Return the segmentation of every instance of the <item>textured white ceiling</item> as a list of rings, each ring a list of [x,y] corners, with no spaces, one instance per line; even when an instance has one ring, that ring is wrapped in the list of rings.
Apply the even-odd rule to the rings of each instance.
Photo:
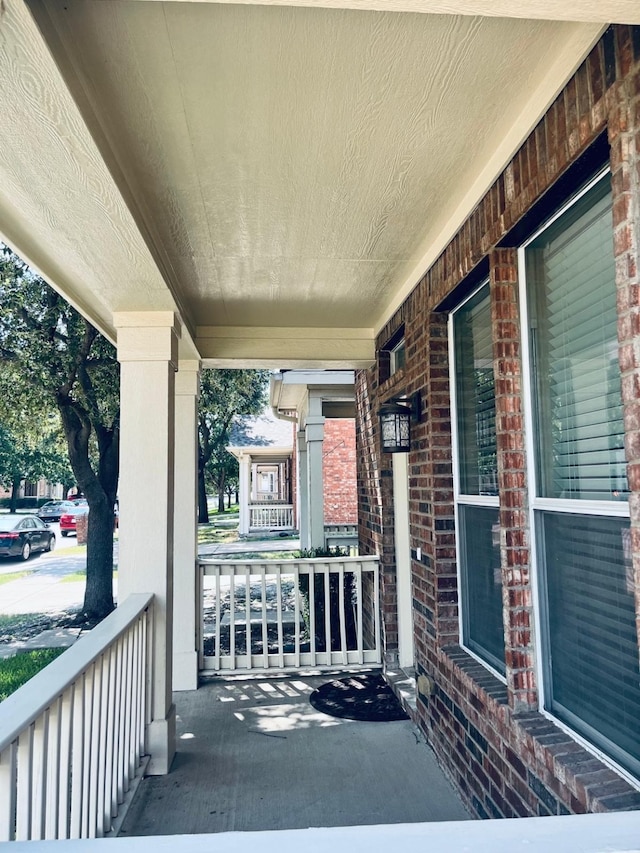
[[[19,50],[5,58],[0,45],[0,71],[9,69],[25,91],[39,73],[37,106],[57,134],[68,135],[72,162],[41,145],[23,154],[29,180],[16,168],[11,149],[19,117],[0,130],[0,176],[15,179],[4,205],[0,188],[0,228],[54,282],[109,333],[111,311],[179,308],[205,356],[229,362],[261,363],[270,349],[274,365],[311,364],[316,353],[340,366],[365,362],[375,332],[441,250],[586,53],[602,28],[598,24],[265,5],[101,0],[34,0],[32,7],[45,41],[34,59]],[[50,211],[40,210],[53,167],[69,185],[65,208],[49,189]],[[15,194],[36,194],[25,199],[34,228],[27,239]],[[28,42],[36,37],[13,0],[7,0]],[[46,239],[48,231],[67,248],[64,256]],[[85,137],[88,154],[78,163],[78,140]],[[114,193],[113,205],[96,204],[96,196]],[[20,80],[20,65],[29,63],[29,78]],[[85,227],[90,238],[74,246]]]

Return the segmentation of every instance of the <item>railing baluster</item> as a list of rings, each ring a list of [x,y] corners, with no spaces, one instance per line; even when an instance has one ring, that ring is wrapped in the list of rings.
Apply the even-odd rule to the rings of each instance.
[[[49,710],[45,711],[33,724],[32,769],[32,795],[30,840],[44,840],[45,813],[46,809],[46,789],[47,767]]]
[[[245,563],[245,631],[246,641],[247,661],[246,665],[248,670],[252,668],[252,648],[251,625],[251,598],[250,591],[251,577],[249,565]]]
[[[308,603],[309,611],[309,626],[310,640],[311,666],[317,665],[316,638],[316,619],[315,596],[315,572],[312,564],[307,564],[308,568],[309,586],[308,584],[309,594],[309,599]]]
[[[75,686],[71,685],[64,692],[62,696],[61,707],[60,738],[58,784],[59,784],[59,799],[57,829],[57,839],[66,839],[70,837],[70,810],[72,778],[71,774],[72,762],[72,744]]]
[[[89,802],[87,834],[89,838],[96,838],[98,823],[98,810],[99,796],[98,792],[100,781],[100,755],[101,731],[103,727],[102,712],[103,660],[102,655],[93,665],[92,704],[90,723],[88,729],[91,745],[89,768]]]
[[[17,769],[17,798],[16,821],[16,841],[30,841],[32,797],[32,772],[33,738],[34,724],[30,724],[21,734],[18,740]]]
[[[124,786],[123,765],[121,754],[123,748],[125,703],[124,694],[124,672],[125,668],[123,639],[119,638],[116,647],[116,680],[118,700],[116,704],[116,713],[114,725],[113,778],[112,807],[112,817],[117,816],[119,804],[123,802],[125,793]]]
[[[131,733],[131,718],[130,714],[131,710],[130,700],[132,684],[132,659],[131,638],[129,632],[123,636],[124,675],[123,695],[125,699],[124,712],[124,721],[123,742],[121,748],[121,757],[124,788],[125,794],[129,789],[130,780],[129,771],[129,752]]]
[[[92,730],[95,689],[95,662],[89,668],[85,676],[85,689],[84,696],[85,700],[84,717],[84,746],[82,783],[83,795],[82,799],[81,838],[89,838],[90,810],[90,802],[92,787],[91,783],[93,755]]]
[[[262,631],[263,653],[263,664],[265,669],[269,668],[268,626],[267,595],[267,567],[265,563],[261,567],[262,578],[261,582],[262,602]]]
[[[105,781],[107,762],[107,747],[109,716],[110,669],[110,655],[108,651],[102,656],[99,675],[99,707],[100,727],[98,736],[96,804],[94,814],[96,837],[103,837],[105,832]]]
[[[130,693],[130,707],[129,711],[131,719],[131,727],[129,736],[128,753],[128,775],[130,780],[135,778],[137,763],[136,759],[138,730],[137,707],[137,695],[139,687],[138,683],[139,675],[139,648],[137,632],[134,624],[129,632],[131,647],[131,663],[132,673]]]
[[[239,662],[236,660],[235,643],[235,575],[229,575],[229,588],[230,610],[230,655],[232,668],[237,668]]]
[[[345,570],[344,563],[340,563],[338,571],[338,578],[339,592],[338,590],[339,602],[340,642],[342,654],[342,660],[345,665],[348,663],[348,647],[346,627],[345,596]]]
[[[220,645],[221,639],[221,588],[220,567],[217,565],[215,575],[215,657],[214,666],[215,670],[220,670],[221,649]]]
[[[81,837],[82,802],[83,798],[84,731],[85,706],[84,693],[84,674],[82,674],[74,685],[71,748],[71,777],[69,839],[77,839]]]
[[[275,567],[276,595],[277,617],[277,633],[278,655],[278,664],[281,669],[284,668],[284,647],[282,597],[282,566],[278,562]]]
[[[57,838],[57,823],[59,811],[60,797],[59,769],[60,765],[62,697],[59,697],[51,706],[49,710],[46,765],[45,794],[44,835],[45,840],[53,840]]]
[[[301,603],[300,580],[300,569],[297,563],[294,566],[294,614],[295,622],[294,645],[294,655],[296,668],[300,668],[301,642]]]
[[[15,840],[17,769],[17,752],[18,746],[17,742],[12,742],[0,755],[0,842]]]
[[[107,656],[108,674],[108,686],[106,698],[105,719],[106,738],[105,749],[105,764],[103,786],[104,793],[102,826],[104,834],[110,831],[112,822],[113,809],[114,771],[112,756],[114,748],[117,715],[116,714],[116,699],[117,695],[116,680],[116,651],[113,647],[108,650]]]
[[[324,609],[325,619],[325,642],[326,664],[330,666],[332,662],[332,643],[331,620],[331,595],[330,580],[331,574],[329,564],[325,563],[323,568],[324,580],[324,593],[325,605]]]
[[[134,718],[135,722],[134,737],[134,757],[135,765],[134,769],[136,773],[143,753],[142,747],[143,717],[144,702],[143,701],[145,672],[144,659],[145,650],[143,621],[140,617],[136,622],[133,630],[135,631],[137,651],[137,671],[138,669],[136,696],[134,697],[135,705],[135,711]]]
[[[364,571],[356,573],[356,593],[357,599],[356,603],[357,609],[357,645],[358,663],[363,665],[364,659],[364,653],[363,649],[364,639],[363,612],[363,587]]]

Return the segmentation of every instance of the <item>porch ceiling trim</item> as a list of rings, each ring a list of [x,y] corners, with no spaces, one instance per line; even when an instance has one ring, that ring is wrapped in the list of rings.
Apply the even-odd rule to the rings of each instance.
[[[313,369],[320,365],[333,369],[357,369],[370,367],[375,361],[375,342],[373,329],[344,328],[228,327],[197,327],[196,343],[205,367],[235,367],[240,361],[245,367]]]
[[[512,18],[605,23],[640,23],[640,6],[636,0],[574,0],[570,4],[563,0],[196,0],[207,3],[228,3],[250,5],[287,6],[417,13]],[[147,2],[162,2],[162,0],[147,0]],[[189,2],[192,0],[177,0],[177,2]]]

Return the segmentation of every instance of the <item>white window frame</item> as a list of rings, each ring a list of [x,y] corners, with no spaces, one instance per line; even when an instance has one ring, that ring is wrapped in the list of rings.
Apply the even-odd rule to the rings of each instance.
[[[518,275],[521,333],[523,411],[525,427],[525,454],[528,486],[531,580],[535,637],[536,678],[538,687],[538,711],[600,760],[626,779],[632,785],[639,788],[639,780],[598,747],[556,716],[546,706],[550,696],[550,687],[547,681],[546,648],[547,639],[542,629],[546,621],[539,571],[538,524],[537,514],[544,512],[568,513],[582,515],[595,515],[612,518],[629,518],[629,501],[585,500],[538,497],[538,478],[534,432],[535,427],[532,403],[534,391],[531,374],[531,353],[529,329],[529,315],[526,273],[526,249],[533,242],[572,207],[609,173],[609,168],[605,168],[596,175],[549,218],[518,250]]]
[[[454,316],[483,289],[489,286],[488,276],[450,312],[448,319],[448,336],[452,441],[452,467],[454,487],[454,513],[456,536],[456,562],[458,597],[458,615],[460,646],[502,683],[506,685],[506,677],[465,644],[465,631],[463,609],[462,545],[460,533],[461,526],[459,507],[463,505],[499,509],[499,495],[471,495],[460,492],[460,475],[458,429],[456,368],[454,330]]]
[[[398,365],[398,360],[397,355],[400,350],[405,350],[405,361],[406,359],[406,347],[404,333],[401,338],[389,352],[389,375],[392,376],[405,366],[403,365]]]

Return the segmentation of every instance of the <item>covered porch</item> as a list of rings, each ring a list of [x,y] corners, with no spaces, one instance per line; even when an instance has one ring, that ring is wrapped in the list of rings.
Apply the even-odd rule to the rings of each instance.
[[[440,769],[427,743],[409,721],[368,722],[339,719],[314,710],[308,697],[315,688],[347,673],[329,673],[214,677],[205,681],[198,691],[176,694],[178,753],[169,776],[144,778],[120,831],[120,837],[271,830],[302,829],[312,826],[355,826],[469,819],[466,810]]]
[[[214,689],[198,689],[203,653],[201,572],[196,557],[196,418],[200,371],[212,367],[371,369],[376,360],[376,339],[471,214],[611,22],[640,23],[638,5],[624,0],[519,2],[405,0],[389,9],[381,2],[213,2],[4,0],[0,17],[0,68],[6,83],[0,93],[0,235],[116,345],[121,368],[120,603],[117,611],[0,711],[0,841],[52,839],[82,849],[107,843],[136,848],[133,839],[108,840],[144,774],[162,790],[161,808],[173,803],[181,778],[220,774],[237,794],[254,800],[243,828],[269,828],[276,807],[259,803],[258,792],[198,748],[218,735],[208,728]],[[431,841],[433,849],[513,850],[522,842],[543,851],[637,849],[637,818],[622,814],[530,821],[406,828],[407,813],[381,810],[360,814],[359,822],[400,822],[376,831],[392,847]],[[220,682],[228,724],[243,723],[249,747],[236,747],[245,782],[253,784],[254,738],[269,747],[259,787],[268,790],[273,764],[287,777],[281,746],[311,741],[301,701],[306,690],[287,677],[263,681],[281,694],[271,707],[267,688]],[[306,829],[303,835],[218,836],[219,851],[264,844],[264,849],[371,849],[371,835],[363,826],[348,832]],[[357,740],[353,724],[320,724],[317,745],[304,764],[326,765],[329,775],[379,757],[380,737],[358,743],[356,754],[323,749],[326,731]],[[388,760],[383,773],[395,781],[393,805],[423,804],[430,771],[424,763],[416,781]],[[331,826],[330,792],[307,784],[296,789],[297,815]],[[375,586],[359,625],[393,605],[392,572],[382,570],[382,595]],[[323,413],[319,397],[310,408],[302,448],[316,464]],[[390,621],[374,648],[386,665],[396,652],[398,626]],[[324,542],[323,518],[309,495],[309,544]],[[182,836],[162,845],[183,850],[212,847],[211,838]],[[171,832],[211,832],[202,803],[190,828],[171,821]],[[358,414],[360,436],[372,435],[377,411],[362,406]],[[425,614],[409,583],[409,630]],[[412,549],[407,532],[403,566],[427,560],[420,547]],[[363,475],[375,484],[380,466],[373,452]],[[377,513],[384,500],[378,492],[366,508]],[[425,703],[437,687],[425,677]],[[131,833],[154,828],[133,823]],[[250,633],[251,605],[243,628]],[[513,194],[512,174],[504,192]]]

